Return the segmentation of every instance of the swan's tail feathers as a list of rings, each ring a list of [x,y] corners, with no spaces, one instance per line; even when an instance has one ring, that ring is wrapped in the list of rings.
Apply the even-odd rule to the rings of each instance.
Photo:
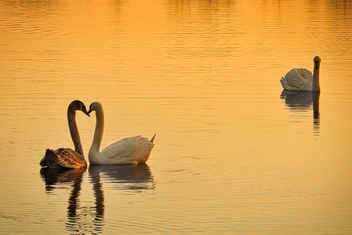
[[[283,76],[280,80],[280,82],[284,90],[286,90],[286,84],[285,79]]]
[[[51,149],[47,149],[45,155],[42,160],[41,159],[40,165],[43,166],[51,167],[56,165],[56,162],[58,158],[57,154],[52,150]]]
[[[41,159],[40,164],[41,167],[47,167],[46,157],[46,153],[45,156]]]
[[[54,150],[48,149],[46,149],[46,152],[44,156],[41,160],[40,162],[40,166],[44,167],[48,167],[50,162],[52,161],[53,155],[54,155],[56,154],[52,151]]]
[[[151,139],[150,141],[152,144],[156,136],[156,132],[152,138]]]

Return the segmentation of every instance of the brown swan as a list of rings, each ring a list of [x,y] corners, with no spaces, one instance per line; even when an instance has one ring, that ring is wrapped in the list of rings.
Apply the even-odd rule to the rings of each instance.
[[[78,100],[74,100],[69,104],[67,112],[68,123],[71,136],[73,142],[75,147],[75,151],[70,148],[60,148],[56,150],[47,149],[45,155],[40,162],[41,167],[56,168],[87,168],[87,163],[85,159],[84,160],[84,155],[82,146],[76,121],[76,110],[80,110],[88,116],[90,116],[86,109],[84,103]]]

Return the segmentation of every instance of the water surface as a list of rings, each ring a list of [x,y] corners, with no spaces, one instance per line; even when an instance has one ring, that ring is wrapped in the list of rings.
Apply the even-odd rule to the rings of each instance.
[[[83,3],[74,1],[11,1],[1,0],[0,5],[0,71],[0,121],[0,159],[2,170],[0,197],[0,227],[3,234],[33,234],[44,233],[67,234],[157,233],[196,234],[233,233],[242,234],[351,234],[352,230],[352,120],[352,40],[352,1],[325,1],[314,2],[303,0],[297,2],[267,1],[174,1],[170,0],[136,1],[91,1]],[[94,101],[100,101],[104,105],[106,123],[103,147],[124,137],[140,134],[150,138],[157,132],[155,146],[146,166],[91,166],[85,171],[53,172],[40,169],[39,161],[47,148],[73,147],[67,127],[66,112],[68,104],[75,99],[81,99],[87,106]],[[313,58],[316,54],[321,57],[321,93],[317,95],[309,93],[282,92],[279,80],[292,67],[313,68]],[[86,157],[92,140],[95,118],[78,113],[77,120]]]

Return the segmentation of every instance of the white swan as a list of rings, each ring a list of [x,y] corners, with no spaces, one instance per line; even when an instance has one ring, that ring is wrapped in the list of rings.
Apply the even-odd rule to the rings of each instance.
[[[150,141],[147,138],[139,136],[129,137],[123,139],[112,144],[108,146],[100,152],[99,152],[104,130],[104,114],[102,105],[98,102],[93,102],[90,106],[88,113],[95,111],[96,113],[96,123],[94,135],[92,144],[90,148],[88,157],[89,157],[90,164],[102,165],[125,164],[135,164],[144,163],[147,161],[154,146],[153,140],[154,142],[155,134]]]
[[[56,150],[47,149],[45,155],[40,162],[41,167],[56,168],[87,168],[87,163],[84,158],[83,149],[81,143],[76,121],[76,110],[80,110],[88,116],[89,116],[85,106],[82,102],[78,100],[74,100],[69,104],[67,112],[68,123],[71,136],[73,142],[75,147],[75,151],[70,148],[60,148]]]
[[[321,60],[319,56],[315,56],[313,60],[314,64],[314,66],[313,75],[309,70],[302,68],[295,68],[289,71],[280,81],[282,85],[282,86],[285,90],[298,91],[320,91],[319,77],[319,73],[320,65]]]

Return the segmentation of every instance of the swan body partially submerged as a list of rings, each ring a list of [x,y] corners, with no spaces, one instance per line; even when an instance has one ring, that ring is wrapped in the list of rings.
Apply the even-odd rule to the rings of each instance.
[[[283,88],[283,89],[293,91],[320,91],[319,76],[320,64],[321,60],[319,56],[315,56],[313,60],[314,64],[313,74],[309,70],[302,68],[295,68],[290,70],[280,81]]]
[[[153,140],[154,142],[155,135],[149,140],[146,138],[139,135],[138,136],[130,137],[125,138],[110,145],[101,151],[100,152],[100,147],[103,136],[104,128],[104,114],[102,105],[98,102],[93,102],[90,106],[88,113],[95,111],[96,113],[96,125],[92,144],[89,151],[89,155],[88,155],[90,164],[103,165],[126,164],[134,164],[145,163],[149,158],[151,152],[154,146]]]
[[[46,151],[45,156],[41,159],[40,164],[42,167],[55,168],[87,168],[87,163],[84,157],[83,149],[81,143],[78,129],[76,121],[76,111],[79,110],[89,116],[89,114],[86,109],[85,105],[80,100],[75,100],[70,103],[68,107],[67,114],[69,128],[71,136],[73,142],[75,147],[75,151],[70,148],[60,148],[56,150],[48,149]]]

